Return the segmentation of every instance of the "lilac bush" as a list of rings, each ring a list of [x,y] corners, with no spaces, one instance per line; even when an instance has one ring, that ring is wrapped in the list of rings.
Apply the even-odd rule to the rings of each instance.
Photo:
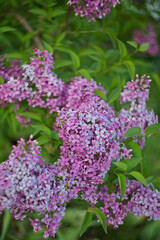
[[[127,148],[125,144],[126,137],[123,136],[125,132],[136,126],[141,128],[142,137],[138,140],[142,149],[145,142],[143,135],[148,126],[159,122],[152,109],[149,113],[146,106],[146,102],[149,98],[150,77],[142,76],[141,78],[137,75],[136,80],[127,82],[121,94],[120,101],[122,105],[120,112],[116,112],[114,108],[109,105],[108,102],[95,94],[95,90],[106,96],[108,95],[102,86],[97,84],[92,78],[90,81],[80,76],[72,78],[71,83],[65,83],[53,73],[53,56],[46,51],[39,51],[37,48],[34,52],[35,56],[30,59],[30,63],[25,65],[19,66],[19,62],[12,62],[9,67],[5,66],[5,59],[1,57],[1,75],[5,80],[3,84],[0,84],[0,101],[1,107],[5,107],[11,103],[15,103],[14,107],[14,111],[18,111],[23,101],[33,108],[40,107],[44,109],[48,109],[51,117],[53,112],[57,112],[57,117],[53,124],[53,128],[40,136],[51,140],[50,132],[58,131],[60,152],[58,160],[51,164],[45,161],[41,154],[42,148],[39,146],[37,141],[31,138],[26,142],[22,138],[13,149],[8,159],[0,165],[0,178],[1,182],[0,191],[0,213],[6,209],[9,209],[15,218],[23,220],[27,215],[27,213],[37,213],[37,219],[31,218],[30,221],[35,231],[45,228],[44,239],[50,236],[54,237],[56,232],[65,213],[66,203],[73,199],[79,198],[85,200],[91,207],[91,209],[96,209],[99,202],[101,203],[99,209],[105,217],[108,225],[113,225],[115,229],[121,224],[129,212],[138,217],[142,215],[146,216],[150,220],[155,220],[160,219],[160,194],[151,183],[145,186],[134,180],[130,177],[127,177],[129,173],[124,161],[131,161],[134,153],[132,148]],[[115,176],[121,173],[126,180],[126,189],[122,197],[121,182],[119,188],[118,180]],[[29,124],[35,125],[30,119],[17,114],[16,118],[25,126]],[[109,186],[112,182],[105,180],[106,174],[114,176],[114,191],[111,192]],[[30,113],[29,108],[24,111]],[[16,71],[18,65],[20,69]],[[122,106],[127,103],[127,107]],[[132,141],[137,141],[133,137]]]

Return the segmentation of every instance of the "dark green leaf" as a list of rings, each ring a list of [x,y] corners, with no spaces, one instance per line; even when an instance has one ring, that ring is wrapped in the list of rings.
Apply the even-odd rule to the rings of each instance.
[[[125,163],[127,167],[127,169],[130,169],[136,167],[142,160],[142,158],[133,158],[129,159],[123,159],[123,163]]]
[[[90,81],[91,79],[90,73],[85,69],[81,69],[77,71],[82,75],[82,76]]]
[[[0,27],[0,33],[2,33],[12,31],[16,31],[16,29],[8,26],[2,26],[4,27]]]
[[[120,53],[121,58],[124,58],[127,54],[127,49],[125,45],[122,41],[118,40],[117,40]]]
[[[3,240],[5,240],[5,238],[9,224],[10,223],[11,215],[9,210],[5,210],[4,213],[3,222],[2,226],[2,230],[0,239]]]
[[[109,104],[113,102],[118,98],[120,97],[121,92],[121,88],[117,88],[113,89],[109,96],[108,101]]]
[[[42,145],[46,143],[50,140],[48,137],[49,136],[41,136],[36,139],[37,140],[39,145]]]
[[[43,41],[44,46],[46,50],[50,53],[54,52],[53,51],[53,47],[49,44],[47,42]]]
[[[82,236],[84,232],[85,232],[88,227],[88,226],[92,220],[92,213],[87,211],[84,218],[81,228],[80,232],[80,236]]]
[[[114,47],[116,47],[116,40],[117,40],[115,32],[110,28],[108,28],[105,30],[106,32],[109,36],[112,42]]]
[[[121,197],[123,198],[126,191],[126,178],[124,174],[120,173],[116,175],[118,175],[119,186],[120,184]]]
[[[38,124],[36,125],[32,125],[32,127],[47,134],[47,135],[51,135],[51,130],[46,126],[42,124]]]
[[[96,208],[95,208],[91,211],[96,214],[100,221],[102,226],[103,226],[104,231],[107,233],[107,228],[106,219],[104,214],[100,209]]]
[[[35,120],[41,121],[41,117],[37,114],[32,112],[22,112],[24,113],[19,113],[20,115],[24,117],[28,117],[32,119],[36,119]]]

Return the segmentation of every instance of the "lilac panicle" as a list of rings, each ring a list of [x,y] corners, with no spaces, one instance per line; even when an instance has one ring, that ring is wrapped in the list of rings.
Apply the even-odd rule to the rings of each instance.
[[[57,119],[57,128],[59,131],[59,137],[62,139],[63,143],[61,147],[61,151],[60,158],[58,162],[60,172],[65,169],[72,183],[76,195],[76,191],[80,191],[84,193],[83,197],[88,200],[94,202],[94,192],[97,188],[98,184],[102,183],[105,174],[110,168],[111,161],[115,159],[118,161],[122,158],[130,158],[130,150],[127,150],[122,141],[122,134],[123,130],[118,118],[117,119],[111,107],[100,98],[94,94],[94,90],[103,87],[98,87],[94,81],[90,82],[86,79],[80,77],[74,79],[67,92],[68,98],[66,101],[66,107],[62,108],[58,113],[59,115]]]
[[[64,215],[65,209],[65,202],[67,198],[65,175],[57,177],[57,170],[54,165],[52,165],[45,163],[40,153],[41,148],[37,144],[36,140],[32,141],[31,137],[27,143],[22,139],[18,142],[18,146],[14,146],[8,160],[0,164],[0,179],[1,183],[0,188],[0,214],[4,209],[9,209],[15,218],[23,220],[28,212],[32,213],[37,211],[40,216],[36,219],[30,219],[32,225],[35,231],[37,231],[45,227],[44,237],[52,236],[54,237],[57,229],[59,228],[61,219]]]
[[[76,15],[80,15],[81,17],[85,17],[90,21],[95,21],[95,18],[99,18],[100,19],[104,16],[105,16],[110,13],[111,9],[111,7],[115,7],[121,1],[117,0],[83,0],[85,1],[79,0],[69,0],[67,4],[73,7],[75,12],[76,12]]]
[[[127,103],[129,104],[129,108],[122,108],[119,114],[119,121],[125,123],[124,132],[128,130],[130,128],[136,126],[140,127],[142,131],[141,133],[143,134],[145,133],[145,129],[150,125],[158,122],[158,117],[156,116],[155,115],[153,110],[149,111],[147,109],[146,102],[149,98],[150,78],[149,76],[143,75],[140,80],[139,75],[136,75],[136,79],[135,81],[127,82],[122,93],[121,94],[120,103]],[[142,148],[143,148],[145,140],[143,137],[139,142],[141,147]]]
[[[36,48],[34,51],[34,57],[30,58],[30,64],[23,65],[21,69],[17,75],[13,74],[13,71],[7,75],[6,75],[8,70],[4,69],[2,64],[3,71],[2,78],[4,74],[6,77],[6,80],[4,84],[0,84],[0,105],[4,107],[6,103],[19,103],[23,100],[27,100],[29,105],[33,107],[37,107],[38,106],[44,108],[48,108],[50,111],[50,113],[57,111],[58,107],[62,105],[64,100],[63,93],[64,83],[59,79],[57,77],[52,71],[53,65],[53,59],[51,54],[46,51],[40,51]]]
[[[159,51],[159,47],[157,39],[156,34],[152,25],[148,25],[150,26],[147,26],[146,30],[146,34],[143,33],[141,29],[139,29],[133,32],[133,40],[139,44],[140,45],[144,43],[148,43],[150,44],[148,49],[144,52],[149,54],[153,56],[154,56],[158,55]]]

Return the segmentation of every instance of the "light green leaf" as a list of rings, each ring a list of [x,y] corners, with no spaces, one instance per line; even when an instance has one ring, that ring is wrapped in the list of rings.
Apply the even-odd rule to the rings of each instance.
[[[41,136],[36,139],[37,140],[39,145],[42,145],[48,142],[49,142],[50,138],[47,137],[49,136]]]
[[[107,98],[105,93],[103,91],[99,90],[94,90],[94,94],[102,99],[106,102]]]
[[[125,162],[124,161],[122,162],[113,162],[113,164],[117,166],[119,168],[125,171],[127,170],[127,166]]]
[[[8,26],[2,26],[4,27],[0,27],[0,33],[2,33],[12,31],[16,31],[16,29]]]
[[[80,232],[80,236],[82,236],[84,232],[85,232],[88,227],[88,226],[92,220],[92,213],[87,211],[84,218],[81,228]]]
[[[138,45],[136,42],[132,41],[127,41],[127,43],[136,49],[137,49]]]
[[[110,28],[108,28],[105,30],[106,32],[109,36],[112,42],[114,47],[116,47],[116,40],[117,40],[115,32]]]
[[[4,84],[4,80],[0,75],[0,84]]]
[[[149,47],[150,44],[148,43],[144,43],[141,45],[140,46],[138,50],[139,51],[146,51]]]
[[[141,128],[139,127],[133,127],[131,128],[124,133],[123,135],[124,137],[128,137],[141,136]]]
[[[126,143],[127,147],[130,147],[128,148],[132,149],[133,152],[135,157],[137,158],[141,158],[142,156],[142,152],[140,146],[135,142],[131,141],[131,142]]]
[[[28,117],[32,119],[34,119],[40,121],[41,121],[41,117],[37,114],[32,112],[23,112],[18,114],[20,114],[20,115],[24,117]]]
[[[56,59],[58,60],[55,60],[54,67],[54,69],[64,68],[65,67],[70,66],[74,63],[70,60],[60,59]]]
[[[46,126],[42,124],[38,124],[36,125],[32,125],[32,127],[47,134],[47,135],[51,135],[51,130]]]
[[[7,231],[10,221],[11,217],[11,214],[9,210],[5,210],[4,213],[3,222],[2,226],[2,230],[0,239],[3,240],[5,240],[5,238]]]
[[[134,178],[138,180],[141,184],[143,184],[147,185],[147,181],[146,180],[141,173],[140,173],[136,171],[132,171],[132,172],[128,174],[134,177]]]
[[[46,50],[50,53],[54,52],[53,51],[53,47],[49,44],[47,42],[43,41],[44,46]]]
[[[117,88],[113,89],[109,96],[108,101],[109,104],[113,102],[118,98],[120,97],[121,92],[121,88]]]
[[[90,73],[85,69],[81,69],[77,71],[82,75],[82,76],[90,81],[91,79]]]
[[[136,167],[142,160],[142,158],[134,158],[134,157],[130,159],[125,159],[121,160],[124,162],[122,163],[126,163],[125,164],[128,170],[129,169]]]
[[[134,79],[135,75],[135,67],[133,63],[129,60],[123,62],[127,68],[130,76],[132,80]]]
[[[122,41],[118,40],[117,40],[120,53],[121,58],[125,58],[123,57],[127,56],[127,49],[125,45]]]
[[[126,191],[126,178],[124,174],[120,173],[116,175],[118,175],[119,186],[120,184],[121,197],[123,198]]]
[[[40,15],[47,16],[47,12],[43,9],[39,8],[37,8],[29,10],[29,12],[34,13],[32,14]]]
[[[71,57],[75,67],[77,70],[80,66],[80,60],[78,56],[72,49],[65,47],[55,47],[55,50],[63,52],[69,54]]]
[[[100,210],[101,209],[95,208],[91,211],[96,214],[100,221],[103,228],[106,233],[107,233],[107,228],[106,219],[104,213]]]
[[[67,12],[63,9],[55,9],[54,11],[53,9],[51,16],[54,17],[55,17],[65,14]]]
[[[155,123],[157,124],[153,124],[146,128],[145,133],[146,135],[153,134],[159,132],[160,134],[160,123]]]

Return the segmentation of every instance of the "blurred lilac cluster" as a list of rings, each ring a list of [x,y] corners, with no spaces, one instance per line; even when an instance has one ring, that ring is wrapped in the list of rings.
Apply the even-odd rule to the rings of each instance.
[[[141,29],[139,29],[133,32],[133,40],[139,44],[140,45],[144,43],[148,43],[150,44],[149,47],[145,53],[147,53],[151,55],[151,56],[155,56],[158,55],[159,51],[159,47],[158,42],[156,36],[156,34],[152,25],[149,25],[146,29],[146,33],[144,34]]]
[[[76,13],[76,15],[80,15],[81,17],[85,17],[90,21],[95,21],[95,18],[97,18],[101,19],[102,17],[107,15],[111,11],[111,7],[115,7],[121,1],[117,0],[82,0],[69,0],[68,3],[68,5],[73,6],[74,10]]]

